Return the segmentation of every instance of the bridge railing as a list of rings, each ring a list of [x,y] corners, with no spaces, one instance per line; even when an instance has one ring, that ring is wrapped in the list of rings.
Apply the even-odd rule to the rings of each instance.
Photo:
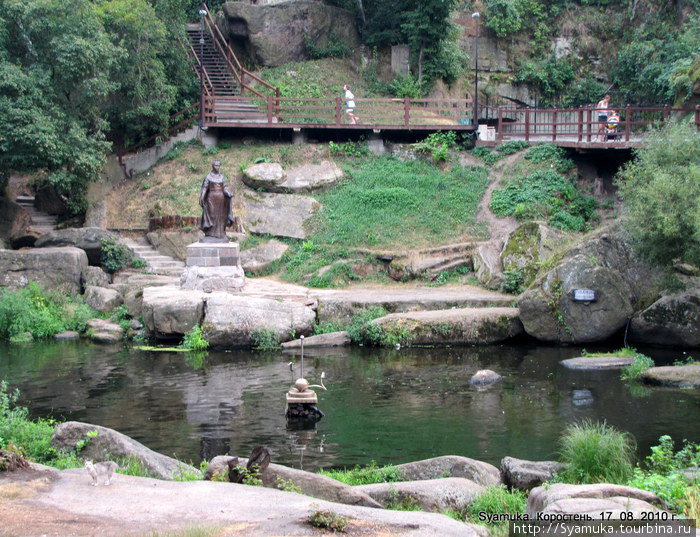
[[[605,123],[598,121],[598,110],[592,107],[573,109],[495,109],[490,111],[492,116],[497,118],[496,129],[496,142],[511,140],[546,141],[598,142],[613,138],[617,140],[627,142],[639,140],[642,135],[656,125],[662,124],[672,117],[681,117],[691,115],[694,123],[700,130],[700,107],[689,109],[662,107],[635,107],[628,106],[615,109],[621,117],[615,133],[606,132]]]
[[[270,95],[265,98],[254,99],[237,97],[206,96],[205,108],[205,126],[230,126],[238,124],[249,124],[256,111],[258,119],[254,123],[263,126],[292,127],[309,127],[332,128],[336,127],[363,128],[371,127],[378,128],[449,130],[472,130],[473,103],[464,99],[411,99],[381,98],[369,99],[355,98],[354,115],[359,118],[359,125],[352,125],[342,97],[316,98],[278,97]],[[256,106],[255,112],[250,109],[244,111],[236,107],[237,102],[240,107],[244,104]]]

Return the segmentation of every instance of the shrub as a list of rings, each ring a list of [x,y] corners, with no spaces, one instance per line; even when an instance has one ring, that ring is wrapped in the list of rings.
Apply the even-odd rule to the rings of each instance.
[[[638,380],[645,371],[655,366],[654,361],[649,357],[640,353],[635,353],[635,360],[629,365],[624,367],[621,372],[621,379],[627,381]]]
[[[369,154],[369,149],[366,142],[362,141],[355,142],[351,141],[342,143],[338,143],[331,141],[329,143],[329,152],[333,155],[343,155],[349,157],[361,157]]]
[[[506,270],[504,273],[504,279],[501,288],[503,292],[511,294],[515,294],[519,295],[523,291],[524,281],[524,276],[520,270]]]
[[[252,338],[254,342],[254,349],[259,350],[267,351],[279,349],[281,347],[278,334],[274,329],[266,329],[258,329],[252,332]]]
[[[183,337],[182,346],[187,349],[194,351],[203,351],[209,348],[209,343],[204,336],[201,326],[196,326]]]
[[[308,521],[312,526],[323,529],[327,529],[336,532],[344,532],[348,522],[348,518],[330,511],[316,511],[308,516]]]
[[[634,466],[633,462],[636,448],[633,438],[627,433],[618,430],[604,422],[593,422],[586,420],[578,424],[569,425],[560,439],[560,461],[566,465],[565,470],[560,474],[560,478],[567,483],[578,484],[606,482],[624,484],[632,477]]]
[[[124,267],[130,262],[133,254],[127,247],[118,243],[112,238],[101,238],[102,245],[100,262],[103,269],[108,273],[112,274]]]
[[[426,154],[430,154],[433,162],[437,163],[448,159],[450,150],[457,145],[457,138],[455,131],[439,131],[429,135],[421,142],[416,147],[417,151]]]
[[[669,265],[676,257],[693,264],[700,264],[700,133],[690,124],[670,123],[666,127],[647,136],[647,145],[636,151],[635,158],[617,175],[617,185],[626,210],[625,226],[637,251],[654,262]]]
[[[50,337],[62,331],[69,330],[84,331],[88,319],[93,317],[97,314],[78,298],[69,297],[56,292],[48,292],[34,282],[30,282],[27,287],[16,290],[0,291],[0,340],[7,340],[18,343],[25,333],[31,333],[33,337],[38,339]]]
[[[410,73],[404,76],[396,76],[389,85],[389,89],[394,96],[400,98],[404,98],[419,99],[424,95],[424,91],[421,82]]]
[[[385,316],[387,312],[382,306],[371,306],[353,315],[347,328],[349,338],[355,343],[360,344],[380,345],[382,333],[382,328],[371,323],[374,319]]]
[[[469,505],[469,519],[473,521],[478,521],[480,513],[495,514],[504,513],[513,514],[524,513],[527,501],[527,497],[525,493],[516,489],[509,491],[504,485],[488,486],[486,491],[476,496]]]

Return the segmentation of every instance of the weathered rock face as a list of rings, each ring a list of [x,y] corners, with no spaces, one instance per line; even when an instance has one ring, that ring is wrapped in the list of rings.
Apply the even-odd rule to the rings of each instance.
[[[536,281],[532,286],[521,295],[519,302],[522,322],[527,333],[540,340],[573,343],[582,343],[603,340],[622,328],[640,305],[657,295],[658,291],[654,284],[654,270],[635,258],[619,232],[606,229],[590,235],[566,254],[558,265]],[[596,290],[597,301],[593,302],[577,302],[572,299],[573,290],[579,288]]]
[[[524,286],[529,286],[534,280],[538,270],[538,263],[548,258],[559,248],[565,244],[568,239],[564,233],[554,229],[540,222],[530,222],[520,226],[510,234],[506,241],[500,256],[502,266],[504,271],[517,271],[523,276]]]
[[[57,425],[51,443],[58,450],[75,450],[78,442],[82,440],[86,442],[80,453],[84,457],[98,461],[111,460],[128,457],[134,457],[139,461],[145,470],[160,479],[171,480],[186,473],[196,475],[201,473],[196,468],[151,450],[142,444],[112,429],[80,422],[71,421]],[[97,432],[97,436],[89,437],[88,433]]]
[[[108,274],[100,267],[88,266],[86,270],[85,279],[85,284],[86,288],[90,286],[107,287],[110,283],[110,278]]]
[[[700,388],[700,365],[685,365],[681,366],[673,366],[655,367],[645,371],[642,375],[642,381],[648,384],[688,388]]]
[[[271,240],[256,247],[246,250],[240,251],[240,259],[243,270],[247,273],[255,273],[266,269],[274,262],[280,259],[290,247],[286,244],[276,240]]]
[[[75,295],[81,292],[88,261],[85,251],[77,248],[69,247],[57,248],[57,247],[22,251],[0,250],[0,287],[6,287],[14,289],[24,287],[32,280],[47,289],[54,289]]]
[[[26,209],[20,205],[6,198],[0,197],[0,238],[9,238],[15,236],[22,231],[30,227],[31,221],[30,215]]]
[[[200,291],[188,291],[170,286],[148,287],[143,289],[142,302],[142,314],[144,323],[149,332],[160,338],[176,338],[182,336],[200,324],[204,316],[204,293]]]
[[[469,506],[475,497],[485,491],[485,487],[463,478],[452,477],[429,480],[400,482],[380,483],[353,487],[368,495],[378,502],[391,509],[392,503],[407,502],[418,507],[422,510],[441,513],[448,509],[460,511]]]
[[[174,231],[158,230],[147,233],[147,239],[150,244],[162,254],[184,261],[187,257],[187,246],[197,241],[204,235],[200,230],[180,231]]]
[[[262,188],[270,192],[285,193],[307,193],[334,185],[344,177],[344,173],[335,163],[328,161],[323,161],[319,164],[309,164],[285,171],[278,163],[262,163],[254,165],[244,170],[242,178],[244,183],[248,186],[255,189]]]
[[[530,493],[526,509],[526,514],[533,518],[539,513],[547,513],[588,514],[594,519],[599,519],[603,517],[605,512],[609,512],[612,519],[618,519],[621,512],[625,511],[633,514],[634,519],[641,519],[641,513],[651,513],[660,511],[663,506],[662,500],[654,493],[626,486],[609,484],[578,485],[560,484],[555,484],[547,487],[537,487]]]
[[[632,319],[629,336],[631,341],[650,344],[695,347],[700,346],[700,280],[694,287],[683,292],[662,297]]]
[[[395,466],[399,475],[403,480],[410,481],[427,480],[447,477],[459,477],[467,479],[485,487],[500,484],[500,472],[496,467],[484,462],[460,456],[443,456],[404,464]]]
[[[117,290],[103,287],[94,286],[90,286],[85,289],[84,299],[87,305],[96,310],[102,312],[111,312],[118,306],[122,304],[122,298]]]
[[[474,251],[472,261],[476,278],[484,285],[491,288],[496,288],[500,286],[503,281],[503,270],[500,259],[500,255],[502,247],[500,242],[490,242],[479,245]]]
[[[225,26],[229,37],[233,42],[243,43],[248,53],[256,62],[266,66],[276,66],[290,62],[308,59],[304,37],[306,35],[318,46],[325,46],[331,36],[335,36],[351,48],[355,48],[359,43],[356,28],[355,16],[348,11],[311,0],[297,0],[275,4],[266,4],[254,5],[242,2],[226,2],[224,6]]]
[[[284,194],[264,193],[248,190],[243,192],[243,201],[245,209],[244,222],[245,228],[253,233],[264,234],[302,239],[306,238],[307,233],[304,227],[305,222],[312,217],[321,206],[319,202],[310,197],[291,194]]]
[[[71,246],[82,249],[86,252],[88,259],[90,265],[96,266],[100,265],[102,246],[102,239],[110,239],[116,241],[117,239],[112,233],[100,228],[67,228],[69,229],[58,230],[47,233],[40,237],[35,243],[35,247],[40,248],[60,246]]]
[[[420,345],[443,344],[481,344],[492,343],[515,337],[523,332],[517,308],[463,308],[443,310],[395,313],[374,320],[373,324],[379,325],[386,331],[401,332],[407,334],[406,343]]]
[[[315,310],[298,301],[236,296],[224,293],[213,293],[206,298],[206,311],[202,325],[207,339],[213,347],[230,347],[249,346],[256,343],[254,333],[264,330],[271,331],[282,341],[288,341],[293,333],[298,335],[310,333],[316,317]]]
[[[502,459],[500,468],[502,481],[506,486],[522,490],[529,490],[540,485],[545,482],[550,481],[555,474],[563,470],[564,466],[558,462],[552,461],[530,461],[518,459],[511,457],[506,457]]]
[[[355,488],[323,475],[298,470],[275,464],[270,464],[262,473],[261,478],[265,487],[282,488],[283,482],[290,482],[301,489],[302,494],[330,501],[351,505],[356,505],[379,508],[383,506],[366,494]],[[227,474],[229,469],[228,464],[235,457],[227,456],[217,456],[210,461],[205,474],[205,479],[210,479],[214,476],[221,474]],[[247,459],[239,459],[239,464],[244,467],[247,463]]]

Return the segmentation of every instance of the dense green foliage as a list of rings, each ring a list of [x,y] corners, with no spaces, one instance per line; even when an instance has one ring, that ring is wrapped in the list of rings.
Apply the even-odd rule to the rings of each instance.
[[[629,365],[623,368],[621,374],[622,380],[638,380],[645,371],[655,366],[654,361],[649,357],[640,353],[634,352],[634,361]]]
[[[565,469],[559,476],[562,482],[577,484],[606,482],[607,483],[624,483],[633,475],[635,452],[636,447],[633,438],[627,433],[618,430],[604,422],[593,423],[586,420],[580,423],[572,424],[567,427],[560,440],[560,461],[566,465]]]
[[[190,102],[195,87],[183,48],[172,45],[183,36],[182,11],[171,9],[177,0],[97,0],[90,2],[79,0],[0,0],[0,119],[0,176],[12,170],[31,172],[38,170],[48,170],[47,179],[67,198],[74,214],[85,210],[83,195],[86,183],[98,177],[111,141],[128,143],[167,128],[169,115]]]
[[[16,290],[0,290],[0,340],[8,340],[12,342],[22,342],[28,334],[37,339],[50,337],[60,332],[67,330],[84,331],[88,320],[96,316],[95,312],[77,298],[43,290],[39,285],[32,282],[26,287]]]
[[[503,188],[494,190],[490,204],[491,209],[496,215],[507,216],[512,215],[519,219],[547,219],[550,225],[564,230],[585,231],[589,229],[591,220],[596,217],[596,202],[594,197],[584,195],[577,189],[574,180],[567,175],[560,175],[573,168],[573,162],[566,158],[564,150],[552,145],[545,144],[530,148],[524,156],[525,159],[544,166],[526,175],[519,175],[510,180]]]
[[[107,273],[112,274],[126,266],[132,259],[133,255],[130,249],[111,238],[101,238],[102,246],[100,256],[100,262],[102,267]]]
[[[210,344],[206,339],[203,333],[202,328],[198,325],[188,332],[185,335],[182,342],[183,347],[192,351],[203,351],[208,349]]]
[[[634,160],[619,174],[617,184],[626,209],[625,225],[639,251],[650,260],[667,265],[677,258],[700,265],[700,133],[689,124],[677,123],[649,135],[647,145],[637,151]]]

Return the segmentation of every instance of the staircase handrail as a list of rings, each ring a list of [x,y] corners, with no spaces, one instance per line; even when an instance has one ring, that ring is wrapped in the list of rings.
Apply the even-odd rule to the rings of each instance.
[[[211,81],[205,66],[203,66],[200,60],[199,56],[194,49],[190,42],[189,47],[190,55],[194,58],[197,65],[199,69],[197,73],[203,73],[205,82],[204,86],[205,88],[205,93],[210,96],[215,96],[215,89],[213,84]]]
[[[265,98],[266,96],[252,88],[245,83],[245,77],[247,76],[264,86],[273,91],[276,97],[280,98],[280,89],[266,82],[256,75],[244,68],[236,56],[233,50],[214,21],[207,5],[203,1],[202,8],[206,14],[204,18],[207,28],[214,42],[224,58],[231,72],[237,78],[241,88],[241,94],[245,89],[261,98]],[[231,58],[235,62],[236,66],[232,65]]]

